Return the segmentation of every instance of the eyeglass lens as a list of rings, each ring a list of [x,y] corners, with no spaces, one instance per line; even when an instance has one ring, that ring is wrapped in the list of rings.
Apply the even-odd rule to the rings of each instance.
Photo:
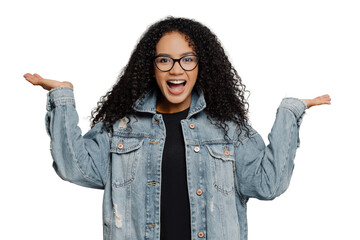
[[[156,66],[162,71],[169,71],[173,66],[175,62],[171,57],[161,56],[157,57],[156,56],[155,62]],[[193,70],[197,65],[198,59],[197,61],[197,56],[191,55],[187,56],[185,56],[179,59],[179,62],[181,66],[184,70],[189,71]]]

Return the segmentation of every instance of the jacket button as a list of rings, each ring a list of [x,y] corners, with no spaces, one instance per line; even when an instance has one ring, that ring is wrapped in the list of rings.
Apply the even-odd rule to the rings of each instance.
[[[191,123],[190,125],[189,123],[189,127],[192,129],[196,128],[195,127],[195,124]]]
[[[199,188],[196,192],[196,194],[200,196],[201,194],[202,196],[203,191],[200,189]]]
[[[203,232],[199,232],[198,235],[199,238],[203,238],[204,237],[204,233]]]
[[[197,152],[201,151],[200,150],[200,147],[196,146],[195,148],[194,146],[194,151]]]
[[[119,149],[122,149],[123,148],[123,144],[120,143],[118,146]]]

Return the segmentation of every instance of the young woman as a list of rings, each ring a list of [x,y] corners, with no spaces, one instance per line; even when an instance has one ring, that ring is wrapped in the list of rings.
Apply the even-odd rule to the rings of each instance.
[[[152,25],[143,36],[133,52],[128,64],[113,87],[99,102],[97,107],[92,113],[92,129],[83,136],[77,126],[78,120],[71,83],[44,79],[40,75],[27,73],[23,76],[30,82],[49,90],[47,110],[47,131],[51,138],[51,150],[56,172],[63,179],[87,187],[104,189],[103,212],[104,239],[236,239],[247,239],[247,227],[246,204],[249,198],[272,199],[283,193],[288,187],[293,170],[295,153],[299,140],[299,128],[305,109],[315,105],[330,104],[330,97],[326,95],[310,100],[285,98],[278,108],[275,122],[269,137],[270,144],[266,147],[261,137],[248,123],[248,104],[244,96],[245,87],[216,37],[208,28],[193,20],[169,17]]]

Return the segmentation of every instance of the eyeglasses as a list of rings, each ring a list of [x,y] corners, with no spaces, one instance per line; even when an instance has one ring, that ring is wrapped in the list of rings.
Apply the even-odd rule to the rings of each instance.
[[[187,55],[178,59],[174,59],[168,56],[156,56],[154,59],[154,63],[157,68],[161,71],[166,72],[171,70],[177,61],[183,70],[187,71],[191,71],[195,69],[197,67],[198,63],[198,56],[196,55]]]

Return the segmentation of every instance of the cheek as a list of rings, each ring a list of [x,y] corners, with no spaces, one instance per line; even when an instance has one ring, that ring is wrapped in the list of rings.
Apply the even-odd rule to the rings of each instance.
[[[189,76],[194,84],[197,80],[198,75],[198,71],[194,71],[190,73],[192,74]]]
[[[155,70],[154,75],[155,78],[158,85],[159,85],[163,82],[166,77],[166,73],[162,72],[158,71],[160,70]]]

